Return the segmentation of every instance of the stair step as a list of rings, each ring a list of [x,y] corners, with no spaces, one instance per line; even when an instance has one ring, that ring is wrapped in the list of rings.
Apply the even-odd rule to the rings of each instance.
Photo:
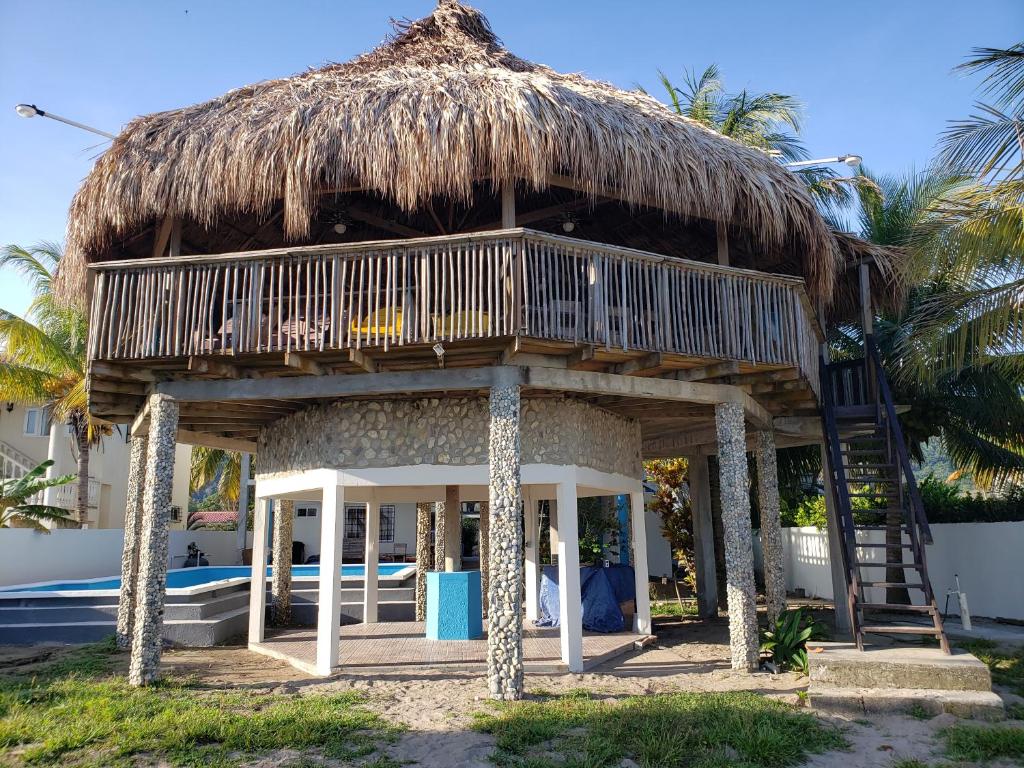
[[[934,609],[931,605],[926,606],[922,605],[910,605],[883,603],[858,603],[858,607],[865,610],[889,610],[920,613],[932,613]]]
[[[861,625],[861,632],[876,634],[913,634],[940,635],[942,631],[933,626],[923,625],[892,625]]]
[[[880,484],[895,485],[899,483],[898,479],[880,476],[859,476],[847,475],[846,479],[847,485],[860,485],[864,484],[871,485]]]
[[[855,492],[846,494],[851,497],[868,498],[890,498],[897,499],[898,495],[891,492],[885,492],[881,493],[875,492]]]
[[[844,464],[843,467],[847,469],[891,469],[895,470],[896,466],[894,464],[882,463],[856,463],[854,464]]]
[[[913,545],[909,543],[892,544],[882,543],[859,543],[855,546],[859,548],[875,548],[898,549],[911,549]]]
[[[859,567],[877,567],[898,568],[923,570],[923,566],[918,563],[894,563],[880,562],[858,561],[855,563]]]
[[[884,525],[859,525],[855,524],[855,530],[860,531],[885,531],[889,530],[889,527]],[[876,509],[872,510],[855,510],[855,512],[871,512],[875,513],[882,512],[888,512],[888,510]],[[905,525],[900,526],[903,535],[909,535]]]

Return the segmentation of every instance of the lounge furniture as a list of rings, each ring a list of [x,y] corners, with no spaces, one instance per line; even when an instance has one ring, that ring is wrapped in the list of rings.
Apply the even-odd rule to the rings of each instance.
[[[404,543],[396,543],[392,545],[390,552],[381,552],[381,560],[391,562],[399,562],[403,563],[408,562],[408,545]]]

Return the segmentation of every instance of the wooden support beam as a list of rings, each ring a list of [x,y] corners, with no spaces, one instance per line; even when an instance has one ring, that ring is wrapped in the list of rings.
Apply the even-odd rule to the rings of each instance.
[[[379,229],[401,235],[407,237],[428,237],[426,233],[396,222],[385,219],[362,209],[355,207],[350,207],[346,209],[348,214],[353,219],[357,220]]]
[[[143,436],[148,434],[149,426],[149,402],[147,398],[142,408],[137,414],[131,425],[130,435],[133,437]]]
[[[515,199],[515,188],[513,183],[504,183],[501,189],[501,223],[502,229],[514,229],[517,225]]]
[[[726,361],[703,366],[674,372],[667,376],[679,381],[700,381],[710,379],[716,379],[738,373],[739,369],[739,363],[735,361]]]
[[[320,376],[326,375],[327,371],[320,364],[308,357],[294,352],[286,352],[284,359],[284,364],[289,367],[297,369],[311,375]]]
[[[655,352],[642,357],[627,361],[613,367],[612,372],[619,375],[635,375],[640,374],[663,367],[664,361],[662,353]]]
[[[95,392],[110,393],[144,396],[147,394],[147,387],[144,383],[117,382],[99,378],[92,378],[89,383],[89,388],[90,394]]]
[[[578,348],[567,357],[566,366],[569,369],[574,369],[583,363],[594,360],[595,348],[593,345],[585,345]]]
[[[361,350],[352,348],[348,350],[348,356],[349,362],[361,368],[368,373],[375,373],[379,370],[376,361],[371,357]]]
[[[724,266],[729,266],[730,263],[728,241],[728,232],[726,224],[720,221],[716,223],[716,233],[717,255],[718,264]]]
[[[190,356],[188,360],[188,370],[193,373],[215,375],[222,378],[238,379],[247,376],[258,378],[262,375],[258,371],[246,370],[239,366],[204,357]]]
[[[111,378],[126,379],[147,382],[154,382],[157,378],[151,369],[136,368],[95,361],[89,364],[89,377],[98,376],[102,376]]]
[[[165,216],[156,230],[152,254],[153,258],[165,257],[175,219],[171,216]]]
[[[256,441],[245,440],[219,435],[179,429],[177,435],[177,441],[184,444],[201,446],[245,453],[256,453]]]

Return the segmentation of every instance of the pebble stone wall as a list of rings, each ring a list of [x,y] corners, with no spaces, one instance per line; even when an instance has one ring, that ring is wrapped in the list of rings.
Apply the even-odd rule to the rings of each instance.
[[[480,502],[479,511],[479,566],[481,577],[481,584],[482,604],[484,616],[487,615],[489,595],[490,573],[490,562],[489,553],[490,543],[489,539],[490,521],[489,502]]]
[[[770,431],[759,431],[757,435],[756,456],[762,551],[763,557],[767,613],[769,624],[773,624],[786,607],[784,560],[781,528],[776,449],[774,434]]]
[[[154,394],[149,397],[150,426],[146,459],[142,510],[143,518],[139,542],[139,558],[135,617],[129,677],[132,686],[146,685],[157,679],[162,647],[162,631],[168,555],[168,531],[179,408],[174,400],[164,395]]]
[[[277,500],[274,505],[273,516],[271,598],[271,623],[275,626],[287,626],[291,621],[291,595],[292,575],[291,570],[294,518],[294,502],[290,500]]]
[[[320,468],[353,468],[428,465],[484,465],[488,459],[488,400],[484,397],[465,398],[427,398],[415,400],[341,401],[315,407],[283,418],[262,429],[258,440],[261,478]],[[522,459],[524,463],[573,464],[634,477],[642,472],[639,423],[575,399],[565,397],[530,398],[521,403]]]
[[[429,568],[428,556],[430,551],[430,522],[432,503],[417,503],[416,508],[416,590],[415,596],[416,604],[416,621],[426,621],[426,575]]]
[[[493,586],[488,593],[488,680],[490,697],[501,700],[517,700],[523,696],[523,661],[522,618],[520,600],[523,588],[523,535],[521,521],[520,452],[520,395],[518,385],[492,386],[489,401],[490,425],[489,454],[490,570]]]
[[[122,650],[131,649],[135,610],[136,592],[139,558],[138,546],[143,518],[142,509],[147,440],[145,436],[132,438],[130,452],[121,571],[121,585],[117,617],[116,640],[117,647]]]
[[[726,588],[730,631],[731,667],[737,670],[752,671],[757,669],[759,656],[759,641],[756,614],[756,599],[749,498],[748,493],[749,480],[747,461],[743,406],[735,403],[722,403],[715,406],[719,454],[720,490],[726,571]]]

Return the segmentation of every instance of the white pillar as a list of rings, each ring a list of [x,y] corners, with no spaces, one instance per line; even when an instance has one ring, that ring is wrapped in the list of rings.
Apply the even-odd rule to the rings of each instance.
[[[324,486],[321,513],[321,529],[316,652],[316,673],[328,676],[339,664],[339,641],[341,610],[340,606],[341,592],[340,569],[342,562],[343,536],[344,487],[331,484]]]
[[[253,539],[249,608],[249,618],[248,641],[250,645],[263,642],[265,635],[265,627],[267,564],[268,549],[267,544],[267,519],[269,509],[273,502],[269,499],[257,497],[254,508]]]
[[[527,621],[536,621],[539,617],[539,527],[537,509],[538,500],[524,486],[524,498],[526,545],[525,554],[525,617]]]
[[[718,601],[714,530],[713,529],[708,458],[702,454],[687,455],[689,485],[693,527],[698,613],[699,618],[712,618],[718,615]]]
[[[376,623],[378,619],[378,578],[380,511],[380,504],[375,498],[367,503],[366,516],[366,525],[364,589],[364,623]]]
[[[632,525],[632,531],[636,597],[633,630],[638,633],[649,634],[652,628],[650,603],[644,494],[642,486],[630,493],[630,513]]]
[[[567,479],[557,485],[557,496],[559,515],[558,571],[559,575],[560,635],[561,658],[571,672],[583,672],[582,619],[576,487],[575,471],[569,471]]]

